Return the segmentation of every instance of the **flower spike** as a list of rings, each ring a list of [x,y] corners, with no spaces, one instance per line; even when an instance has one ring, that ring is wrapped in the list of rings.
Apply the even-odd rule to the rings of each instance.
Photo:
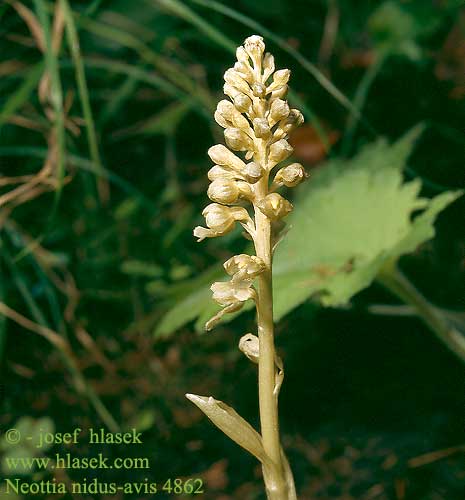
[[[263,37],[252,35],[236,51],[237,62],[224,73],[224,92],[227,97],[218,103],[214,116],[215,120],[224,130],[225,143],[212,146],[207,152],[214,164],[207,174],[211,182],[207,193],[212,203],[203,210],[207,227],[196,226],[193,233],[200,241],[206,238],[221,236],[233,230],[238,221],[254,243],[256,255],[239,254],[232,257],[224,263],[225,272],[230,276],[230,281],[214,282],[211,287],[213,299],[223,308],[204,325],[208,331],[216,326],[226,314],[239,311],[247,301],[253,300],[257,311],[258,336],[248,334],[242,337],[239,347],[247,357],[259,365],[259,388],[262,453],[256,452],[261,447],[256,443],[252,444],[253,432],[234,415],[234,421],[244,428],[233,435],[229,432],[231,417],[218,411],[216,400],[197,397],[190,397],[226,434],[256,456],[262,463],[268,500],[296,500],[292,474],[279,442],[277,401],[284,374],[283,365],[275,350],[273,337],[272,270],[272,255],[277,242],[283,236],[284,218],[293,210],[292,204],[277,191],[280,187],[293,188],[307,177],[302,165],[295,163],[282,165],[294,152],[288,141],[289,134],[304,121],[300,111],[290,108],[286,100],[290,71],[286,69],[275,69],[274,57],[265,51]],[[253,219],[244,205],[248,204],[253,208]],[[272,175],[273,169],[279,165],[278,171]]]

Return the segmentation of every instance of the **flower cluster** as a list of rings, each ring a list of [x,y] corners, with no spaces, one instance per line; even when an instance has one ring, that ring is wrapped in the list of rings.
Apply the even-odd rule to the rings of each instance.
[[[193,231],[199,242],[206,238],[224,235],[234,229],[236,222],[240,223],[254,242],[256,235],[255,224],[244,205],[250,203],[271,221],[277,222],[290,213],[293,207],[289,201],[275,191],[280,187],[294,187],[307,176],[301,164],[293,163],[279,169],[270,184],[270,175],[277,165],[289,158],[293,150],[287,139],[291,131],[303,123],[303,115],[296,109],[291,109],[285,99],[288,89],[289,69],[275,70],[274,56],[265,52],[265,45],[261,36],[250,36],[236,52],[237,63],[224,74],[224,93],[229,99],[219,101],[215,114],[215,120],[223,128],[226,146],[219,144],[210,148],[208,154],[215,165],[207,172],[211,183],[208,189],[208,196],[212,202],[203,211],[207,227],[198,226]],[[206,324],[207,329],[211,329],[225,313],[239,310],[245,301],[257,298],[252,282],[266,268],[262,260],[255,256],[237,255],[225,263],[226,270],[232,277],[231,281],[212,284],[213,298],[224,308]],[[235,152],[243,153],[244,159],[240,158]]]
[[[224,263],[224,267],[227,273],[232,277],[230,281],[226,282],[216,282],[212,284],[211,289],[213,293],[213,298],[217,303],[223,307],[215,316],[208,321],[205,327],[207,331],[212,329],[221,319],[224,314],[234,312],[240,310],[246,301],[250,299],[256,300],[257,297],[253,282],[256,277],[265,270],[265,263],[258,257],[244,254],[234,256]]]

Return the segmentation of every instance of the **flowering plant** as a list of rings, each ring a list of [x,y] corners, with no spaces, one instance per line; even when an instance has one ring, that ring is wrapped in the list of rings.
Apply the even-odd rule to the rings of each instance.
[[[274,56],[266,52],[263,38],[251,35],[236,51],[237,63],[225,73],[224,93],[231,99],[219,101],[214,117],[218,124],[223,127],[226,146],[219,144],[210,148],[208,153],[215,165],[208,172],[209,181],[208,196],[212,201],[203,211],[207,227],[196,226],[194,233],[198,241],[227,234],[239,223],[244,228],[246,236],[253,241],[256,255],[239,254],[229,259],[223,266],[231,279],[225,282],[215,282],[211,287],[214,300],[223,308],[206,323],[206,329],[211,330],[225,314],[240,310],[246,301],[254,300],[257,313],[258,336],[249,333],[240,338],[239,349],[252,361],[258,364],[258,376],[261,435],[231,408],[214,398],[187,394],[188,398],[195,404],[228,436],[259,459],[262,464],[267,495],[270,500],[296,500],[296,495],[292,473],[280,443],[278,416],[278,395],[284,375],[283,365],[275,350],[274,339],[272,283],[272,256],[284,225],[282,221],[293,209],[293,205],[276,190],[281,187],[294,187],[307,177],[302,165],[293,163],[276,168],[291,155],[293,150],[287,139],[291,131],[303,123],[303,116],[299,110],[290,108],[285,98],[288,90],[289,69],[275,70]],[[243,205],[253,207],[253,217]],[[244,159],[233,152],[243,152]]]

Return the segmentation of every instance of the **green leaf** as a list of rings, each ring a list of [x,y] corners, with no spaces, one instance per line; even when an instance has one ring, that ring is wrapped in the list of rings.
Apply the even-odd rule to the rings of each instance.
[[[434,236],[434,221],[438,213],[459,196],[458,192],[446,192],[430,200],[419,197],[420,181],[403,182],[402,169],[411,150],[416,133],[409,134],[392,146],[381,140],[364,148],[356,157],[345,163],[336,160],[328,163],[300,192],[289,222],[292,228],[276,252],[274,272],[275,316],[278,320],[309,297],[318,295],[324,305],[340,305],[348,302],[352,296],[369,285],[376,277],[382,266],[388,261],[395,261],[402,255],[415,250],[417,246]]]

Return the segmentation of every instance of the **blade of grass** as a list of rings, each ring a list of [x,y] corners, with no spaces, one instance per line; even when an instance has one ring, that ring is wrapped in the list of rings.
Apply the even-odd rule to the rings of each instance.
[[[379,53],[373,63],[368,68],[362,78],[355,92],[353,103],[356,108],[361,112],[365,104],[370,90],[387,57],[387,54]],[[342,155],[346,156],[350,151],[354,134],[357,128],[358,118],[352,114],[348,120],[342,143],[341,150]]]
[[[43,72],[44,64],[41,62],[31,68],[26,75],[23,81],[17,89],[16,91],[12,92],[2,107],[2,111],[0,113],[0,131],[3,124],[26,102],[27,102],[32,92],[36,87]]]
[[[7,250],[5,244],[2,245],[2,252],[3,258],[8,267],[14,284],[16,289],[20,294],[24,302],[27,306],[32,316],[36,322],[44,326],[48,326],[45,316],[42,312],[36,301],[30,291],[32,287],[19,269],[15,261]]]
[[[145,207],[151,214],[158,213],[159,209],[157,205],[153,203],[151,199],[147,197],[130,183],[113,172],[104,169],[99,171],[92,162],[76,155],[69,154],[67,157],[69,164],[81,169],[100,175],[104,175],[108,180],[127,193],[135,196],[138,200],[141,206]],[[46,148],[28,147],[16,147],[0,147],[0,156],[30,157],[45,158],[47,154]]]
[[[15,262],[9,254],[4,245],[1,248],[2,255],[8,265],[17,289],[28,307],[35,321],[35,323],[9,308],[5,304],[1,303],[0,315],[8,317],[12,319],[26,328],[40,334],[50,342],[60,353],[73,378],[73,382],[77,392],[87,397],[102,420],[113,433],[119,430],[119,426],[114,419],[92,387],[81,372],[78,366],[72,349],[67,339],[50,328],[46,319],[39,306],[30,292],[30,287]]]
[[[54,289],[50,285],[50,283],[45,273],[36,259],[33,253],[28,255],[29,260],[35,271],[37,277],[43,289],[49,305],[55,329],[64,335],[66,332],[63,328],[64,325],[62,316],[60,312],[59,302]],[[10,239],[15,242],[20,244],[20,246],[27,246],[21,235],[6,224],[5,229],[10,235]],[[23,284],[25,279],[21,279],[21,289],[24,290]],[[32,297],[29,293],[28,300],[30,303]],[[42,318],[44,321],[44,317],[42,314]],[[24,293],[22,298],[25,298]]]
[[[407,304],[411,305],[416,309],[417,313],[420,317],[436,336],[440,340],[463,362],[465,362],[465,336],[457,329],[449,324],[446,317],[442,314],[440,310],[430,303],[399,268],[394,263],[390,263],[384,266],[377,278],[378,282],[380,283]]]
[[[174,134],[176,129],[192,107],[190,102],[175,102],[164,107],[159,111],[153,115],[151,115],[144,119],[139,121],[113,133],[114,139],[138,134],[147,135],[162,135],[166,136]]]
[[[103,1],[104,0],[94,0],[85,10],[85,15],[90,17],[94,15],[100,7]]]
[[[133,75],[129,75],[114,93],[111,99],[103,106],[101,111],[97,120],[99,127],[102,128],[112,117],[116,115],[121,108],[123,104],[136,90],[139,81]]]
[[[76,22],[81,28],[101,38],[107,39],[124,47],[132,49],[138,54],[142,61],[154,66],[165,79],[169,80],[172,85],[181,89],[190,96],[195,96],[210,111],[216,106],[216,102],[206,89],[189,76],[185,69],[176,65],[166,57],[161,56],[132,34],[110,25],[80,16]]]
[[[146,83],[162,91],[171,96],[183,101],[192,101],[196,110],[210,121],[211,119],[211,113],[202,101],[194,94],[191,95],[181,90],[164,78],[156,74],[132,65],[113,60],[105,59],[85,58],[84,60],[86,67],[98,69],[104,69],[109,71],[128,75],[139,81]]]
[[[79,39],[75,23],[67,0],[60,0],[60,4],[63,11],[68,42],[74,65],[79,98],[80,100],[86,126],[86,131],[89,148],[90,156],[95,166],[101,171],[103,167],[99,150],[97,137],[90,100],[83,61],[81,55]],[[97,176],[97,187],[101,201],[105,203],[108,199],[109,195],[109,188],[105,176]]]
[[[61,197],[62,190],[64,182],[65,168],[65,124],[63,104],[63,96],[57,56],[53,47],[52,35],[50,21],[46,5],[44,0],[34,0],[34,4],[38,20],[40,22],[45,42],[45,50],[44,54],[45,64],[50,80],[50,90],[49,101],[52,107],[54,114],[54,134],[53,141],[56,145],[56,169],[58,182],[55,191],[53,206],[46,226],[39,235],[14,258],[19,261],[32,251],[35,245],[43,240],[52,225],[55,218]]]
[[[50,102],[53,108],[55,114],[54,119],[54,124],[56,131],[56,138],[58,149],[57,167],[61,187],[57,188],[57,196],[60,195],[64,173],[64,146],[65,134],[64,121],[63,96],[57,55],[53,49],[52,42],[50,21],[44,0],[34,0],[37,16],[41,24],[45,39],[46,49],[44,56],[46,68],[49,74],[50,80]]]
[[[33,321],[7,306],[4,302],[0,302],[0,315],[11,320],[22,327],[39,335],[47,340],[54,347],[58,350],[62,357],[73,378],[74,385],[78,393],[85,395],[89,400],[102,421],[108,428],[112,432],[118,432],[120,427],[80,371],[73,353],[68,342],[65,340],[56,332],[47,327]]]
[[[236,45],[219,31],[184,4],[176,0],[155,0],[157,4],[193,25],[215,42],[230,52],[234,53],[236,49]]]

